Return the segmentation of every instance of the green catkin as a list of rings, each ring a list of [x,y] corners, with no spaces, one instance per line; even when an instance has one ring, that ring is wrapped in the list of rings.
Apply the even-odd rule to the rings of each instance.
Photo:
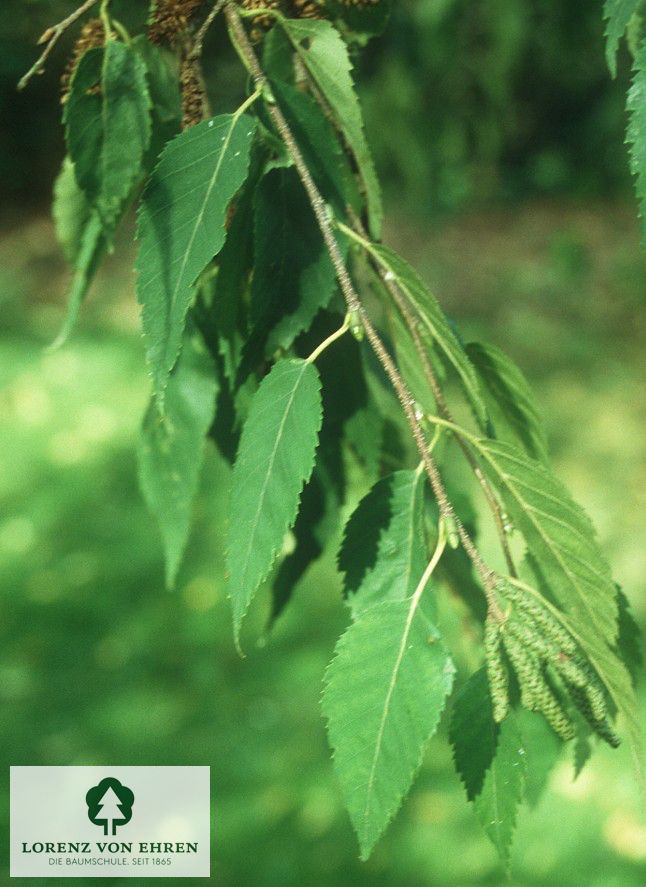
[[[608,743],[611,747],[616,748],[620,746],[620,739],[610,725],[607,719],[604,706],[603,718],[596,718],[588,693],[580,688],[568,685],[569,694],[577,708],[596,735]]]
[[[541,633],[537,631],[536,626],[528,624],[520,619],[516,611],[510,617],[506,625],[506,631],[514,634],[518,640],[539,658],[549,659],[558,657],[560,653],[560,649],[555,643],[548,639]]]
[[[565,680],[575,686],[581,688],[587,687],[594,678],[589,668],[577,658],[571,658],[561,655],[551,662],[556,672]]]
[[[504,587],[500,589],[503,594],[536,622],[539,627],[543,629],[544,634],[566,653],[573,654],[577,652],[577,644],[573,637],[547,609],[536,600],[509,583],[504,583]]]
[[[537,699],[542,689],[542,682],[540,678],[540,662],[512,633],[505,631],[503,638],[503,644],[516,673],[521,693],[521,703],[528,709],[533,710]]]
[[[509,696],[508,673],[501,654],[499,626],[491,619],[486,619],[485,626],[484,644],[486,657],[486,668],[492,703],[494,720],[498,723],[502,722],[509,712],[510,707]]]
[[[538,710],[542,713],[552,728],[563,741],[568,741],[575,738],[576,732],[573,724],[571,720],[549,685],[544,680],[543,685],[543,691],[538,701]]]
[[[607,720],[608,713],[605,695],[602,688],[594,681],[586,685],[585,690],[590,706],[593,715],[597,721],[602,722]]]

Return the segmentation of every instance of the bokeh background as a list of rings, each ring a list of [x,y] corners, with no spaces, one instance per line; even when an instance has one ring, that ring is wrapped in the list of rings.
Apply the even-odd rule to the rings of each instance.
[[[71,42],[63,39],[46,73],[18,96],[14,84],[34,59],[36,37],[76,4],[57,0],[3,0],[0,27],[0,292],[3,319],[0,343],[0,749],[3,766],[0,830],[7,836],[8,764],[211,764],[214,796],[213,882],[228,885],[472,885],[505,883],[504,873],[468,807],[451,763],[444,728],[434,740],[409,800],[368,864],[362,865],[335,783],[318,708],[322,672],[346,620],[333,560],[314,566],[275,631],[242,660],[234,652],[223,584],[223,545],[228,467],[210,447],[189,551],[176,593],[164,592],[160,540],[136,488],[135,439],[149,389],[133,291],[132,223],[127,224],[94,289],[74,338],[63,350],[46,353],[62,319],[69,276],[48,218],[52,182],[63,154],[57,81]],[[398,0],[393,24],[357,64],[369,132],[385,187],[389,222],[387,238],[417,264],[466,335],[482,336],[508,350],[529,376],[545,414],[556,470],[589,511],[641,624],[646,623],[644,532],[646,525],[646,269],[623,141],[630,60],[625,50],[614,83],[605,67],[600,0]],[[509,884],[531,887],[642,887],[646,882],[646,825],[627,749],[601,749],[575,783],[567,759],[558,764],[539,806],[520,817]],[[235,62],[216,33],[208,46],[208,69],[215,110],[231,110],[243,86]],[[117,0],[125,18],[144,14],[140,0]],[[0,878],[8,880],[8,862],[3,853]]]

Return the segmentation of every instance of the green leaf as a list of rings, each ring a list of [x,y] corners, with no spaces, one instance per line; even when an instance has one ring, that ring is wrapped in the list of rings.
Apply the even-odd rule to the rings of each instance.
[[[646,790],[641,760],[641,731],[639,715],[631,675],[615,645],[608,643],[597,628],[588,621],[582,621],[564,614],[552,606],[549,600],[528,586],[523,586],[525,590],[539,596],[542,603],[552,610],[579,643],[607,690],[615,708],[623,716],[632,747],[635,770],[642,789]],[[528,566],[538,587],[543,590],[545,579],[538,564],[529,555],[525,562]],[[608,633],[617,632],[617,619],[608,628]]]
[[[636,190],[639,203],[639,214],[641,219],[642,241],[646,241],[646,47],[642,46],[636,56],[634,64],[634,74],[632,84],[628,93],[627,106],[629,117],[626,140],[629,146],[630,166],[632,172],[636,179]]]
[[[497,850],[502,859],[508,867],[512,839],[523,794],[526,768],[524,749],[521,736],[514,716],[510,715],[503,721],[500,730],[496,755],[486,776],[482,790],[474,802],[475,812],[485,831]]]
[[[168,587],[173,587],[189,533],[192,503],[198,486],[203,456],[205,438],[213,420],[218,387],[213,364],[202,343],[195,335],[186,335],[181,354],[169,378],[166,396],[166,411],[164,417],[160,415],[154,397],[150,402],[142,427],[138,451],[140,485],[149,509],[158,521],[164,544],[166,564],[166,579]]]
[[[584,728],[580,724],[578,734],[575,740],[573,761],[574,769],[574,780],[576,780],[580,775],[592,754],[592,749],[590,741],[590,732],[586,724]]]
[[[217,275],[213,284],[213,300],[209,307],[209,312],[217,333],[219,352],[222,358],[224,371],[230,383],[234,384],[247,334],[247,316],[248,291],[254,263],[254,238],[253,234],[254,200],[260,174],[260,162],[251,158],[249,177],[235,199],[224,245],[219,255]]]
[[[609,645],[615,642],[617,631],[617,607],[615,589],[608,565],[597,541],[594,530],[586,514],[572,499],[563,485],[545,466],[527,457],[515,447],[499,441],[479,440],[474,443],[484,471],[501,493],[506,507],[515,525],[522,533],[532,556],[538,564],[547,585],[561,609],[569,616],[578,630],[597,637]]]
[[[498,432],[502,431],[502,437],[523,447],[529,456],[540,461],[546,461],[548,448],[544,427],[531,390],[524,376],[512,360],[499,349],[493,346],[474,342],[466,345],[466,351],[480,378],[483,392],[488,409],[494,420],[494,426]]]
[[[470,677],[455,696],[451,713],[449,733],[456,769],[465,786],[468,798],[471,802],[482,790],[486,775],[495,757],[500,729],[493,716],[489,686],[485,669],[481,668]]]
[[[134,50],[112,38],[104,48],[90,50],[81,59],[72,78],[70,95],[65,107],[64,117],[67,142],[79,185],[108,226],[114,226],[135,182],[141,174],[143,159],[151,137],[150,102],[144,62]]]
[[[359,35],[359,40],[363,42],[365,36],[381,34],[385,28],[392,10],[392,0],[381,0],[376,4],[350,3],[345,0],[326,0],[326,7],[333,15],[343,19],[349,29],[355,34]]]
[[[302,360],[281,360],[262,381],[253,399],[248,417],[244,427],[234,468],[227,552],[228,587],[233,609],[234,633],[238,642],[242,620],[258,587],[268,574],[286,533],[293,525],[297,515],[301,492],[312,471],[322,416],[319,374],[314,365]]]
[[[344,590],[355,618],[368,608],[383,601],[404,600],[412,595],[426,567],[427,557],[423,534],[423,507],[425,480],[423,472],[399,471],[379,481],[362,500],[347,522],[338,560],[339,568],[344,574]]]
[[[334,763],[349,813],[358,836],[362,859],[367,858],[377,840],[399,807],[421,763],[427,742],[435,731],[453,682],[454,666],[436,630],[412,600],[384,602],[368,609],[349,628],[338,642],[334,658],[328,668],[322,704],[328,723],[329,740],[334,751]]]
[[[522,747],[525,753],[525,783],[524,796],[526,801],[532,808],[537,805],[547,785],[551,773],[558,761],[563,747],[563,743],[542,715],[520,708],[515,712],[515,716],[522,740]]]
[[[617,594],[619,611],[617,649],[629,672],[634,686],[637,682],[637,677],[643,666],[644,659],[642,634],[632,614],[629,601],[622,589],[618,587]]]
[[[393,307],[388,312],[389,330],[399,370],[417,404],[428,414],[435,414],[437,407],[432,390],[429,385],[425,370],[408,327],[398,311]],[[443,365],[437,359],[431,344],[426,336],[423,342],[426,355],[439,381],[443,381],[446,376]],[[386,304],[391,301],[380,281],[378,285]]]
[[[364,131],[362,114],[351,76],[352,66],[346,44],[337,30],[328,21],[281,19],[281,24],[292,41],[293,45],[331,109],[336,122],[355,157],[367,202],[371,233],[377,239],[380,235],[383,215],[379,185]]]
[[[82,249],[84,234],[92,214],[92,210],[83,192],[78,185],[76,180],[73,163],[70,158],[66,155],[60,172],[55,181],[52,212],[57,238],[62,247],[67,260],[74,266]]]
[[[293,528],[295,547],[293,551],[285,557],[277,571],[273,581],[271,623],[275,621],[288,604],[296,586],[312,563],[322,554],[324,542],[330,522],[326,520],[328,499],[333,495],[324,482],[322,473],[318,465],[303,491],[298,516]]]
[[[346,216],[348,206],[352,207],[357,214],[361,213],[361,196],[347,157],[332,126],[314,98],[293,86],[272,79],[272,90],[285,116],[308,166],[324,198],[331,203],[338,215],[342,218]],[[271,33],[279,33],[276,29]]]
[[[603,14],[607,21],[606,34],[607,41],[606,50],[607,63],[614,78],[617,72],[617,64],[616,57],[620,41],[625,32],[630,20],[639,8],[641,0],[605,0]]]
[[[146,67],[147,78],[153,111],[161,123],[180,123],[182,114],[182,106],[179,82],[180,71],[177,57],[173,52],[152,43],[143,35],[139,35],[132,41],[131,45],[139,54],[142,58]]]
[[[68,307],[65,319],[57,338],[49,348],[54,349],[62,346],[69,336],[77,320],[80,309],[107,248],[107,241],[102,222],[96,210],[91,208],[83,192],[79,187],[76,180],[72,161],[66,156],[61,172],[57,178],[54,188],[53,214],[56,233],[65,253],[75,271],[68,299]]]
[[[253,338],[265,339],[265,353],[270,356],[278,347],[286,351],[301,332],[309,327],[318,311],[329,303],[336,288],[336,275],[304,189],[294,169],[274,169],[263,178],[256,192],[255,223],[255,257],[250,310],[251,320],[255,327]]]
[[[243,114],[220,116],[192,127],[178,136],[166,146],[146,188],[138,218],[137,296],[142,308],[142,319],[148,359],[152,371],[154,391],[162,410],[167,378],[179,354],[187,311],[193,297],[193,284],[209,262],[221,249],[225,239],[225,221],[228,204],[247,177],[250,147],[255,128],[253,119]]]
[[[346,422],[344,428],[344,437],[350,449],[363,467],[367,478],[373,480],[379,477],[384,429],[384,420],[374,401],[370,401],[367,405],[360,407]]]
[[[415,270],[392,249],[378,244],[366,244],[366,247],[385,271],[390,275],[404,293],[420,320],[419,331],[422,338],[428,337],[459,375],[469,401],[482,428],[486,428],[487,418],[486,410],[480,391],[475,371],[466,353],[439,304]]]

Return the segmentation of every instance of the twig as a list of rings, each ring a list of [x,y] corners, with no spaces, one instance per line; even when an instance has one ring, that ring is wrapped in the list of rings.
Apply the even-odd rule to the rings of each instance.
[[[316,185],[284,116],[271,95],[269,84],[247,35],[233,0],[226,0],[224,10],[234,45],[257,87],[265,93],[267,110],[292,160],[306,192],[332,262],[349,313],[360,318],[369,342],[386,373],[401,405],[423,462],[441,514],[447,522],[455,525],[466,552],[482,580],[489,607],[495,618],[502,618],[495,591],[495,574],[486,564],[456,514],[448,497],[438,468],[429,450],[428,443],[416,412],[413,398],[361,303],[347,269],[335,236],[329,211]]]
[[[45,48],[40,56],[34,64],[29,70],[20,80],[17,87],[19,91],[23,90],[34,76],[43,72],[46,61],[62,34],[93,6],[99,1],[97,0],[87,0],[66,18],[57,24],[49,27],[39,39],[38,45],[46,44]]]
[[[193,45],[187,57],[191,61],[197,61],[201,56],[203,49],[203,45],[208,31],[216,18],[220,13],[224,7],[226,0],[217,0],[211,11],[197,32],[193,41]]]
[[[432,393],[441,417],[453,423],[453,418],[419,332],[418,321],[412,308],[405,295],[370,252],[368,258],[371,266],[378,275],[400,312],[412,337],[414,346],[421,363],[427,382]],[[517,571],[510,549],[502,510],[494,492],[469,448],[462,438],[454,432],[454,436],[462,453],[472,470],[482,489],[493,517],[508,570],[511,576],[517,577]],[[355,233],[366,241],[368,236],[361,221],[350,208],[350,216]],[[339,228],[352,236],[352,230],[339,223]]]

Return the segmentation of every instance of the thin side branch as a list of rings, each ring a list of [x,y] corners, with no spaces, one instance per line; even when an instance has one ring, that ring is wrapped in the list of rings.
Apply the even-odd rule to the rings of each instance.
[[[57,24],[48,28],[40,38],[37,45],[46,44],[42,53],[35,63],[20,80],[17,87],[19,91],[23,90],[34,76],[42,73],[47,59],[51,53],[62,34],[99,1],[97,0],[87,0],[83,4],[63,20]]]
[[[391,383],[404,412],[442,515],[446,521],[455,525],[466,552],[481,578],[489,606],[496,618],[502,618],[495,593],[495,574],[486,564],[456,514],[448,497],[437,465],[431,454],[425,435],[415,410],[415,402],[376,330],[365,312],[345,264],[334,233],[332,218],[307,166],[285,118],[272,96],[269,84],[247,35],[233,0],[227,0],[224,11],[233,41],[244,64],[256,85],[265,94],[268,111],[301,179],[319,226],[349,312],[359,317],[369,342]]]
[[[217,0],[209,14],[197,32],[193,41],[193,44],[188,56],[189,61],[198,61],[202,54],[204,41],[209,30],[214,21],[223,9],[225,4],[226,0]]]

